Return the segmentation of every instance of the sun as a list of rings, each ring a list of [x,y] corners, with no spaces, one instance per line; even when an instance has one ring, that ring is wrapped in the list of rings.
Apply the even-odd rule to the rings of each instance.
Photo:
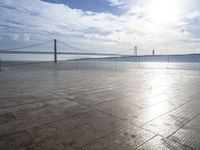
[[[148,19],[152,21],[153,23],[162,24],[168,24],[173,23],[179,20],[180,18],[182,7],[181,9],[181,4],[179,0],[151,0],[148,5],[146,14]]]

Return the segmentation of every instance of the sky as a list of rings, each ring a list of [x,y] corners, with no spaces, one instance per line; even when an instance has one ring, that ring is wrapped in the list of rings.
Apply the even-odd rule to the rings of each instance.
[[[117,53],[121,51],[132,54],[135,46],[137,46],[140,54],[151,54],[152,50],[155,49],[156,54],[177,54],[200,53],[200,0],[0,0],[0,49],[10,48],[24,46],[49,40],[58,39],[66,43],[79,48],[93,52],[108,52]],[[46,49],[50,50],[53,43]],[[59,49],[66,50],[65,48],[61,48]]]

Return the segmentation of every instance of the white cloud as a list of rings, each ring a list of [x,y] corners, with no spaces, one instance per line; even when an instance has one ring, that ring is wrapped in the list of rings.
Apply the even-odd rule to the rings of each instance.
[[[120,6],[125,4],[127,2],[124,0],[105,0],[111,4],[111,6]]]
[[[184,19],[182,18],[177,22],[173,22],[173,24],[168,24],[164,25],[153,22],[146,16],[145,17],[146,6],[144,6],[146,0],[136,1],[127,0],[127,3],[134,2],[125,13],[120,16],[116,16],[108,13],[102,13],[86,12],[76,9],[72,9],[65,5],[48,3],[37,0],[19,0],[17,1],[5,0],[0,3],[0,29],[1,35],[6,37],[12,35],[14,40],[22,39],[26,41],[33,40],[38,40],[60,38],[72,43],[72,44],[77,43],[86,48],[93,49],[114,49],[124,49],[138,45],[138,46],[151,51],[153,49],[160,49],[161,53],[165,51],[172,53],[181,52],[181,49],[188,50],[194,49],[197,44],[190,44],[193,42],[188,39],[193,39],[193,34],[189,30],[188,23],[188,18],[192,19],[200,16],[198,11],[193,12]],[[125,5],[125,0],[107,0],[114,6],[118,6]]]
[[[18,39],[18,35],[16,34],[15,33],[12,37],[13,40],[17,40]]]
[[[28,34],[24,34],[23,40],[26,41],[30,41],[30,38]]]
[[[200,16],[200,12],[194,11],[192,12],[190,12],[187,16],[188,19],[194,19]]]

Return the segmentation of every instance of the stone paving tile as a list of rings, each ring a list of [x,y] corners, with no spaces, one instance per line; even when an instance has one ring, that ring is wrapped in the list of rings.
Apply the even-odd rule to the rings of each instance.
[[[68,104],[64,104],[65,103],[61,104],[58,105],[54,106],[53,105],[53,109],[54,109],[61,113],[66,117],[68,117],[82,113],[91,111],[92,109],[88,107],[83,105],[77,104],[73,106],[70,106],[69,108]]]
[[[197,150],[200,149],[200,115],[197,116],[197,117],[192,120],[182,128],[175,133],[171,136],[170,135],[170,139],[171,139],[177,142]]]
[[[47,101],[44,102],[44,107],[35,108],[22,110],[16,111],[13,112],[13,115],[18,119],[25,119],[35,117],[39,116],[38,117],[38,119],[44,117],[42,116],[46,116],[47,114],[51,115],[50,114],[58,113],[62,114],[65,118],[75,115],[86,112],[91,111],[91,108],[87,107],[75,102],[70,101],[64,98],[61,98],[59,99]]]
[[[149,122],[143,126],[144,128],[161,135],[165,137],[167,137],[174,133],[175,132],[179,129],[181,128],[187,123],[194,117],[200,113],[200,108],[199,110],[200,105],[197,105],[197,103],[192,101],[193,102],[187,103],[183,106],[165,115],[153,120]]]
[[[30,137],[26,131],[21,131],[19,132],[13,133],[5,136],[1,136],[0,139],[0,149],[3,150],[23,150],[27,148],[25,147],[27,147],[33,143],[33,139]]]
[[[12,115],[14,114],[8,113],[0,115],[0,125],[3,124],[7,124],[5,123],[11,122],[15,120],[16,120],[14,116]]]
[[[61,119],[63,119],[65,116],[62,114],[57,112],[53,112],[55,113],[45,114],[41,116],[37,116],[30,118],[19,120],[14,121],[6,123],[7,124],[1,124],[0,127],[0,136],[13,133],[13,132],[17,132],[33,126],[41,125],[46,123]]]
[[[82,95],[89,95],[103,92],[110,91],[118,89],[120,89],[120,87],[116,86],[116,87],[112,85],[113,86],[105,85],[107,86],[102,85],[104,86],[96,85],[98,86],[86,87],[82,87],[81,85],[81,87],[77,89],[78,88],[74,88],[76,89],[68,87],[65,86],[61,88],[54,90],[49,90],[53,93],[57,93],[56,94],[61,96],[65,96],[69,98],[74,98],[79,96],[80,97]]]
[[[74,103],[65,98],[58,98],[56,99],[44,101],[44,104],[49,105],[55,105],[56,104],[68,102],[69,103],[74,104],[75,102]],[[76,104],[77,104],[77,103],[76,102]]]
[[[33,93],[31,94],[33,98],[32,101],[36,102],[39,101],[47,101],[56,99],[60,98],[60,96],[50,93],[40,95],[40,93],[37,93],[37,95]]]
[[[115,99],[108,101],[103,101],[100,103],[98,103],[94,105],[92,105],[93,107],[101,109],[105,109],[111,107],[115,105],[116,106],[120,106],[130,104],[128,105],[133,105],[140,108],[145,108],[152,105],[156,103],[155,101],[153,102],[152,100],[151,103],[149,99],[151,96],[143,94],[136,93],[132,93],[128,96],[124,97]],[[149,103],[146,101],[149,100]],[[159,102],[158,100],[157,104]],[[152,97],[154,97],[153,95]],[[162,97],[161,95],[160,97]]]
[[[117,119],[111,117],[99,112],[93,111],[95,112],[91,112],[80,115],[64,120],[58,121],[54,123],[45,125],[46,126],[40,126],[29,129],[28,130],[29,134],[33,137],[35,141],[41,141],[39,142],[38,142],[31,147],[34,149],[73,149],[82,146],[110,133],[119,129],[123,127],[127,126],[127,124]]]
[[[46,105],[42,102],[38,102],[34,103],[31,103],[17,106],[6,108],[4,108],[0,109],[0,114],[3,114],[17,111],[31,109],[40,108],[45,106]]]
[[[166,101],[161,102],[150,106],[148,107],[141,107],[140,105],[140,101],[133,102],[131,103],[126,101],[120,100],[116,101],[112,101],[100,104],[95,106],[95,108],[112,115],[120,118],[127,121],[137,125],[141,125],[146,123],[161,115],[162,115],[179,106],[179,104],[173,103]]]
[[[103,149],[108,150],[114,149],[121,150],[131,150],[135,149],[149,140],[155,136],[155,134],[149,132],[137,127],[129,126],[128,127],[122,128],[122,129],[112,133],[87,145],[80,148],[77,150],[105,150]]]
[[[0,141],[1,148],[7,149],[20,148],[17,144],[7,144],[12,146],[7,148],[4,143],[12,143],[7,137],[14,137],[12,141],[19,140],[17,143],[24,143],[24,150],[28,147],[31,149],[72,149],[78,148],[87,149],[134,149],[138,147],[146,149],[186,149],[182,145],[190,146],[195,149],[199,149],[199,122],[196,116],[200,113],[200,106],[199,95],[200,83],[199,72],[175,70],[156,70],[148,69],[116,71],[110,70],[66,70],[64,66],[56,68],[54,64],[45,64],[29,65],[18,67],[13,67],[8,71],[0,73],[0,117],[0,123],[0,137],[4,137],[4,142]],[[33,142],[27,142],[22,138],[25,137],[29,140],[31,135]],[[154,133],[168,138],[168,140],[158,136],[153,138]],[[130,124],[141,126],[143,129],[137,127],[129,128]],[[128,130],[127,134],[124,132]],[[22,132],[24,134],[17,134]]]
[[[11,107],[21,105],[28,103],[33,103],[32,98],[30,95],[25,95],[21,96],[23,95],[17,96],[12,95],[14,96],[10,96],[10,95],[9,93],[9,97],[7,97],[1,98],[0,102],[3,106],[4,107]]]
[[[4,106],[1,104],[0,105],[0,109],[3,109]]]
[[[99,130],[103,133],[105,134],[123,127],[129,125],[119,120],[96,111],[91,111],[93,112],[89,112],[85,113],[66,119],[59,120],[55,122],[50,123],[40,126],[35,126],[31,128],[28,128],[27,130],[34,139],[36,141],[40,141],[47,138],[51,137],[57,134],[60,134],[64,132],[68,133],[81,127],[82,126],[86,126],[88,125],[94,128]]]
[[[93,94],[81,95],[76,95],[78,94],[71,96],[73,95],[69,96],[67,95],[66,97],[78,102],[83,103],[81,104],[91,105],[95,105],[95,104],[107,101],[109,101],[125,97],[129,96],[133,93],[125,93],[124,91],[124,93],[120,91],[114,91],[110,90],[112,91],[106,91],[98,93]]]
[[[158,136],[154,137],[154,138],[150,140],[146,143],[137,149],[138,150],[193,150],[189,148],[182,145],[169,140],[161,137],[159,136]]]
[[[105,136],[105,133],[98,129],[97,129],[90,125],[84,125],[82,126],[76,130],[74,130],[71,132],[67,132],[55,137],[49,138],[34,145],[30,148],[33,150],[56,149],[64,150],[65,149],[69,150],[73,150],[78,147],[82,146],[90,142],[103,136]]]
[[[14,112],[13,111],[13,115],[19,120],[17,120],[7,123],[5,126],[4,124],[0,125],[0,135],[4,135],[7,134],[28,128],[34,126],[40,125],[57,120],[66,118],[83,113],[91,111],[91,109],[85,106],[83,106],[75,102],[68,101],[68,102],[57,104],[50,105],[45,107],[33,109],[27,109]]]

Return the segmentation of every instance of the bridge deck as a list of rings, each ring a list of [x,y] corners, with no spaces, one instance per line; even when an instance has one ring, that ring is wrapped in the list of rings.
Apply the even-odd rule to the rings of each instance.
[[[26,149],[43,150],[48,149],[71,150],[75,149],[82,150],[99,150],[108,149],[112,150],[153,149],[184,149],[188,150],[193,149],[200,149],[200,73],[193,71],[144,69],[138,69],[126,71],[104,70],[70,70],[60,69],[52,64],[44,63],[18,66],[3,70],[0,75],[0,148],[4,150],[11,149]]]

